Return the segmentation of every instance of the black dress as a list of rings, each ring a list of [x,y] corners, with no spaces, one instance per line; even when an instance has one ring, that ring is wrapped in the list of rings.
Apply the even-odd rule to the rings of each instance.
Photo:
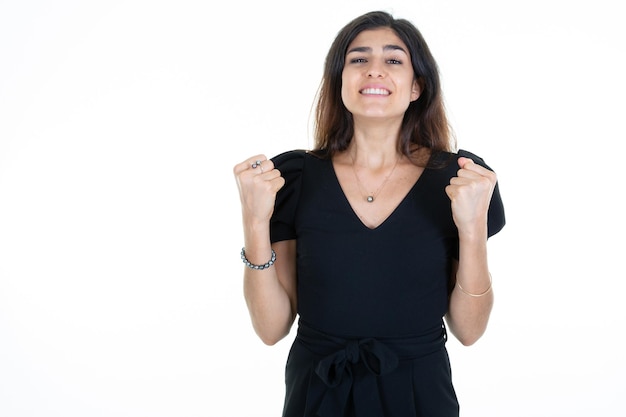
[[[352,209],[340,186],[331,161],[301,150],[282,153],[272,160],[287,182],[279,192],[271,224],[271,242],[297,238],[298,332],[290,351],[286,366],[286,392],[283,417],[340,417],[345,416],[368,417],[458,417],[459,407],[452,383],[449,360],[445,346],[446,332],[443,317],[447,311],[452,258],[458,258],[458,234],[445,188],[458,169],[457,154],[441,153],[434,157],[404,199],[386,220],[373,230],[365,226]],[[504,211],[497,185],[489,209],[488,223],[489,237],[498,232],[505,224]],[[458,155],[472,158],[476,163],[487,166],[482,159],[468,152],[459,151]]]

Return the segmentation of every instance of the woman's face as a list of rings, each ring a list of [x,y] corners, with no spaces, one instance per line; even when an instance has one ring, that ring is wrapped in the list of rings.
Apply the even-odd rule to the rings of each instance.
[[[343,102],[347,109],[353,114],[355,122],[363,118],[402,118],[411,101],[417,100],[421,91],[419,84],[415,79],[408,48],[392,30],[387,28],[362,31],[348,47],[342,74],[342,86],[341,93]]]

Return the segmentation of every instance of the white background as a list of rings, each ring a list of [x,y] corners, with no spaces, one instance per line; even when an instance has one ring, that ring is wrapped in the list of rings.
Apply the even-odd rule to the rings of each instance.
[[[231,167],[251,155],[312,146],[309,116],[327,50],[340,27],[359,14],[381,8],[418,25],[440,65],[446,102],[460,147],[482,156],[498,173],[509,224],[490,241],[490,256],[497,299],[488,333],[474,346],[466,349],[453,339],[448,344],[463,417],[624,416],[624,301],[624,161],[625,31],[618,1],[342,1],[232,1],[216,5],[204,0],[0,1],[0,416],[126,417],[278,416],[283,402],[283,364],[294,333],[274,347],[263,346],[251,328],[242,295],[241,236],[238,197]]]

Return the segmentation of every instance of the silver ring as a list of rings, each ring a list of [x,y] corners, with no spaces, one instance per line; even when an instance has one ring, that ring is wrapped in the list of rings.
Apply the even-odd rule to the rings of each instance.
[[[253,169],[254,169],[261,165],[261,162],[263,161],[257,160],[251,165],[252,170]]]

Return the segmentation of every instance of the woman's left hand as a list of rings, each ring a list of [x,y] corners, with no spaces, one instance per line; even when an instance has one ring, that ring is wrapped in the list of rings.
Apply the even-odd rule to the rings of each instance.
[[[497,178],[494,172],[475,163],[472,159],[465,157],[458,157],[458,163],[460,168],[456,177],[452,177],[449,184],[445,190],[451,201],[452,212],[454,221],[460,233],[474,231],[478,227],[486,227],[487,223],[487,215],[492,195],[496,184]]]

